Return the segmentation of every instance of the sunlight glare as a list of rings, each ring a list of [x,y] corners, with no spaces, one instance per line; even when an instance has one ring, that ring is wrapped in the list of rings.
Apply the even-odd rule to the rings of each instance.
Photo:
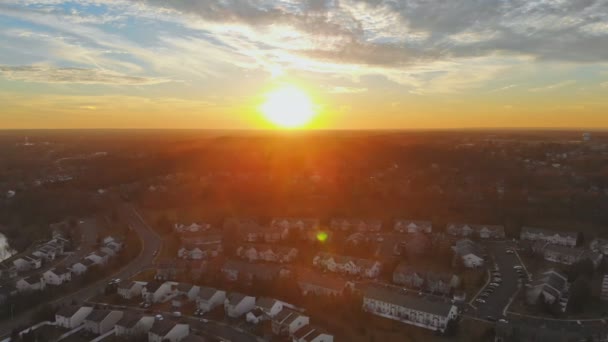
[[[300,128],[309,123],[314,117],[316,113],[315,109],[308,95],[303,91],[294,86],[285,86],[271,92],[267,95],[266,100],[260,109],[268,121],[277,126],[283,128]]]

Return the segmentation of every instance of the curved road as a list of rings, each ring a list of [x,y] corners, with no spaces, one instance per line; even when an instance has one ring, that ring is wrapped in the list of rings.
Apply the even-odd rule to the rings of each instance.
[[[57,306],[71,303],[73,300],[82,302],[100,293],[105,287],[109,280],[116,278],[126,279],[151,266],[154,258],[155,251],[159,250],[161,246],[161,239],[147,224],[131,204],[120,203],[117,210],[122,220],[128,224],[138,235],[142,243],[142,249],[139,255],[129,263],[122,268],[111,275],[88,285],[77,291],[48,303]],[[22,313],[12,319],[0,323],[0,337],[6,337],[16,328],[20,328],[29,325],[38,308],[31,308],[33,309]]]

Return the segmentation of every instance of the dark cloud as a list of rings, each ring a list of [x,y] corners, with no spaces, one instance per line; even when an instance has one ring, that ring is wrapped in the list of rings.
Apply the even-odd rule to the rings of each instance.
[[[264,0],[133,0],[146,4],[200,17],[204,19],[221,23],[239,23],[256,27],[277,24],[289,25],[299,30],[313,35],[336,37],[334,46],[298,52],[307,56],[366,64],[401,65],[417,61],[450,57],[477,57],[497,53],[532,56],[540,59],[585,62],[602,62],[608,60],[608,27],[603,27],[592,35],[587,28],[592,24],[608,23],[608,0],[579,0],[557,1],[531,0],[324,0],[306,0],[299,3]],[[347,4],[367,5],[369,9],[385,9],[397,15],[400,20],[394,24],[401,27],[406,31],[427,33],[423,41],[409,41],[400,37],[377,41],[368,39],[371,34],[378,35],[383,32],[368,32],[369,28],[362,18],[349,11]],[[467,41],[461,41],[454,38],[464,34],[471,38]]]

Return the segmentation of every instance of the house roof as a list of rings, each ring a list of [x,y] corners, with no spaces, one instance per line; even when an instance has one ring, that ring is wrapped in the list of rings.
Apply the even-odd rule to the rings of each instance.
[[[310,270],[299,270],[297,279],[298,283],[308,284],[323,288],[329,289],[335,291],[342,291],[347,285],[347,281],[339,277],[331,275],[325,274]]]
[[[119,282],[118,287],[118,289],[131,289],[135,283],[135,281],[131,281],[131,280],[126,279]]]
[[[236,305],[241,302],[244,298],[249,297],[251,297],[244,294],[237,292],[231,292],[233,293],[229,293],[227,297],[228,300],[230,305]]]
[[[71,272],[69,269],[63,266],[58,266],[50,270],[57,275],[61,275],[66,274]]]
[[[112,311],[110,310],[105,310],[97,309],[95,310],[94,310],[87,316],[85,320],[90,321],[96,322],[100,322],[104,320]]]
[[[284,266],[271,264],[255,263],[249,263],[241,261],[235,260],[229,260],[224,263],[222,269],[225,271],[235,271],[239,272],[239,276],[243,275],[253,277],[260,279],[270,279],[274,278],[278,276],[282,270],[287,268]]]
[[[374,284],[367,287],[364,291],[364,297],[377,300],[383,302],[390,303],[415,310],[432,314],[446,317],[449,313],[453,306],[453,304],[441,298],[432,296],[422,296],[412,292],[404,290],[398,287],[380,284]]]
[[[75,314],[82,308],[84,308],[84,307],[73,305],[67,305],[69,306],[64,306],[57,311],[56,315],[64,317],[71,317]]]
[[[180,292],[189,292],[195,285],[188,283],[179,283],[177,286],[177,290]]]
[[[141,320],[143,316],[139,314],[127,312],[116,324],[116,325],[127,328],[132,328]]]
[[[553,293],[558,296],[565,290],[568,284],[567,279],[564,275],[554,270],[548,270],[542,274],[540,278],[539,278],[533,283],[533,287],[542,287],[545,291]]]
[[[398,264],[393,273],[394,274],[401,274],[406,275],[415,274],[429,281],[439,281],[437,280],[450,281],[455,275],[452,273],[438,271],[434,271],[430,270],[426,267],[421,267],[414,265],[407,261],[403,261]]]
[[[418,220],[398,219],[395,222],[395,228],[402,227],[407,227],[411,225],[424,229],[428,228],[432,228],[432,222],[430,221]]]
[[[278,300],[272,298],[266,297],[261,297],[256,299],[256,306],[257,306],[264,309],[271,309],[275,304],[279,302]]]
[[[300,317],[307,317],[299,312],[292,309],[286,308],[284,308],[275,316],[274,321],[280,324],[283,324],[288,325]]]
[[[545,252],[552,252],[557,254],[570,256],[572,257],[579,258],[583,256],[586,252],[586,250],[582,248],[574,248],[565,246],[550,244],[549,244],[544,247]]]
[[[548,229],[542,228],[523,226],[521,232],[523,233],[538,234],[546,236],[550,236],[557,235],[565,237],[578,238],[578,234],[577,232],[567,231],[556,231]]]
[[[198,295],[199,297],[200,298],[204,300],[208,300],[212,298],[219,290],[209,287],[203,287],[205,286],[201,287]]]
[[[323,252],[318,252],[314,259],[319,258],[325,260],[333,259],[336,263],[341,264],[345,264],[350,262],[354,263],[357,267],[369,268],[373,267],[378,261],[367,259],[358,258],[347,256],[334,254]]]
[[[84,259],[84,260],[80,262],[80,263],[86,267],[87,267],[91,266],[95,264],[92,260],[88,259]]]
[[[299,329],[294,333],[294,337],[299,341],[306,341],[304,342],[312,341],[319,336],[323,334],[328,334],[325,331],[315,326],[307,325]]]
[[[465,256],[471,254],[478,256],[481,256],[481,250],[478,245],[475,244],[475,243],[468,239],[462,239],[457,241],[454,247],[455,252],[459,255],[461,256]]]
[[[36,284],[40,282],[40,278],[35,276],[36,275],[31,275],[21,279],[31,285]]]
[[[155,321],[150,331],[152,333],[159,336],[165,336],[178,324],[170,320],[162,320],[160,321]]]
[[[158,289],[164,284],[159,282],[153,281],[146,283],[145,287],[148,292],[154,292],[158,290]]]

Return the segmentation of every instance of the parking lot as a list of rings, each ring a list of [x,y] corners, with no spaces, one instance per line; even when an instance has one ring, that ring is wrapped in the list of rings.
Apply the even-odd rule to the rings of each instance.
[[[513,245],[507,242],[495,242],[487,245],[488,256],[487,265],[490,270],[491,279],[489,283],[472,303],[476,309],[472,313],[480,319],[489,320],[494,320],[503,317],[503,311],[518,290],[521,278],[527,278],[527,275],[513,249]],[[521,268],[520,272],[514,267]]]

